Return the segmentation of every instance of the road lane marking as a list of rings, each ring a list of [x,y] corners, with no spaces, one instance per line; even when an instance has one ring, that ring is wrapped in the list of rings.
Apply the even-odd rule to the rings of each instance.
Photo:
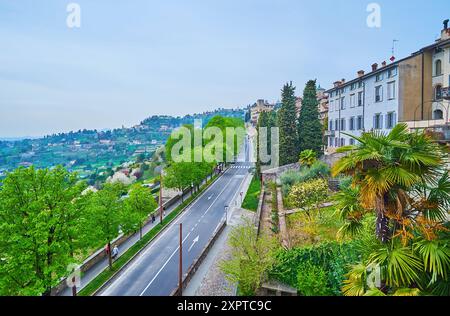
[[[161,268],[142,292],[140,295],[141,296],[151,285],[165,267],[167,264],[171,259],[179,248],[179,245],[176,250],[174,252],[164,264]],[[203,215],[202,217],[204,217],[205,214],[209,212],[209,211],[215,203],[227,188],[228,185],[222,189],[222,190],[214,200]],[[228,184],[233,180],[233,177],[231,177],[230,182],[229,180]],[[181,242],[184,243],[184,241],[190,234],[190,232],[186,238]],[[198,224],[199,223],[195,224],[198,225]]]
[[[142,252],[136,260],[136,261],[124,270],[122,274],[118,276],[116,280],[112,282],[110,286],[103,291],[102,295],[110,289],[116,287],[120,280],[126,275],[135,269],[135,268],[143,259],[148,252],[158,243],[160,239],[164,237],[171,229],[175,225],[186,215],[187,215],[192,208],[202,199],[207,192],[217,185],[220,180],[225,179],[222,177],[229,173],[230,169],[229,167],[223,174],[221,179],[220,179],[204,191],[185,211],[173,222],[167,227],[164,230],[155,240],[151,242],[147,249]],[[225,186],[226,188],[233,179],[232,176]]]
[[[143,295],[145,292],[151,285],[161,272],[172,258],[178,251],[180,247],[178,246],[169,258],[160,269],[147,286],[141,293],[139,296],[143,296]],[[189,232],[183,240],[182,239],[182,244],[184,243],[186,239],[190,236],[190,234]]]
[[[199,234],[193,241],[192,245],[189,247],[188,252],[190,252],[193,247],[199,240]]]

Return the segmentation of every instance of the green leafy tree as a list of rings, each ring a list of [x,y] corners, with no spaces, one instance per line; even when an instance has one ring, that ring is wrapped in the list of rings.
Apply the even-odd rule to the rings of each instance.
[[[314,151],[320,155],[323,153],[323,136],[322,125],[320,121],[318,107],[319,103],[317,99],[316,81],[313,80],[308,81],[304,90],[302,104],[298,121],[298,128],[300,151],[308,150],[309,149]]]
[[[299,142],[297,124],[296,119],[295,88],[290,81],[290,83],[283,86],[282,93],[282,105],[278,112],[277,121],[277,125],[279,128],[279,161],[281,166],[297,162],[300,151],[299,148]]]
[[[112,250],[111,243],[119,234],[120,229],[127,227],[126,223],[129,223],[129,216],[121,198],[125,191],[124,185],[115,182],[114,184],[106,183],[102,189],[92,195],[90,202],[90,207],[85,228],[92,241],[96,246],[99,240],[108,245],[108,249]],[[111,251],[109,251],[108,255],[109,266],[112,270],[112,260]],[[125,233],[128,231],[121,230]]]
[[[155,212],[158,205],[152,195],[150,189],[146,188],[139,184],[135,184],[131,189],[129,193],[129,197],[125,201],[125,205],[127,212],[130,216],[129,230],[133,230],[138,226],[140,234],[140,238],[142,238],[142,227],[145,221],[151,213]]]
[[[84,183],[79,183],[75,175],[71,174],[61,167],[57,167],[52,170],[47,169],[37,170],[32,167],[27,169],[20,168],[7,175],[0,190],[0,295],[50,295],[52,287],[56,285],[67,272],[67,266],[74,261],[72,254],[76,249],[77,244],[74,240],[78,234],[84,233],[78,223],[82,214],[74,203],[80,196],[85,187]]]
[[[164,182],[163,181],[164,186],[168,188],[173,188],[182,191],[188,187],[190,187],[193,182],[195,171],[193,168],[195,163],[189,162],[179,162],[177,163],[172,163],[169,167],[165,169]],[[183,202],[183,194],[181,197]]]
[[[267,274],[270,269],[276,262],[275,255],[279,247],[276,239],[263,235],[258,237],[254,228],[251,222],[247,221],[244,225],[235,228],[230,234],[229,244],[231,247],[231,259],[221,263],[220,268],[226,274],[226,278],[231,282],[235,284],[239,284],[240,293],[245,296],[254,295],[263,282],[267,280]]]

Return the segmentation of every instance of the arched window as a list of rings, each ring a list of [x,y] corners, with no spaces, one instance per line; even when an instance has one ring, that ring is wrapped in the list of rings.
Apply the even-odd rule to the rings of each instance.
[[[442,64],[441,60],[436,60],[435,65],[435,75],[438,76],[442,75]]]
[[[441,100],[442,98],[442,86],[440,85],[436,85],[435,88],[435,100]]]
[[[443,119],[443,111],[439,109],[438,109],[434,111],[433,114],[435,120],[438,120]]]

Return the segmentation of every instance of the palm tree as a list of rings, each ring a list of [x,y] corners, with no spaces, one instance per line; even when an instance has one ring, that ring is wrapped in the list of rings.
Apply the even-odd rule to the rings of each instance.
[[[439,173],[443,159],[443,155],[438,145],[428,136],[423,133],[409,133],[406,124],[399,124],[388,134],[375,131],[365,133],[360,137],[351,136],[357,141],[357,145],[342,147],[337,151],[349,154],[337,162],[332,169],[332,175],[345,174],[353,176],[354,184],[360,186],[361,203],[365,209],[374,209],[376,214],[376,236],[383,243],[388,242],[398,230],[398,221],[412,214],[409,206],[414,203],[407,193],[413,188],[435,181],[443,173]]]

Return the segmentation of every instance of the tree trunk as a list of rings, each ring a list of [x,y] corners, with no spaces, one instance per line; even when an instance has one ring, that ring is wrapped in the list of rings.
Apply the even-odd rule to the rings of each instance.
[[[385,215],[385,196],[377,196],[376,198],[375,207],[377,219],[376,220],[376,235],[378,239],[379,239],[381,243],[387,243],[389,240],[390,233],[389,226],[389,220]]]
[[[109,267],[112,271],[112,261],[111,248],[111,244],[112,243],[108,242],[108,250],[109,248],[108,253]]]

